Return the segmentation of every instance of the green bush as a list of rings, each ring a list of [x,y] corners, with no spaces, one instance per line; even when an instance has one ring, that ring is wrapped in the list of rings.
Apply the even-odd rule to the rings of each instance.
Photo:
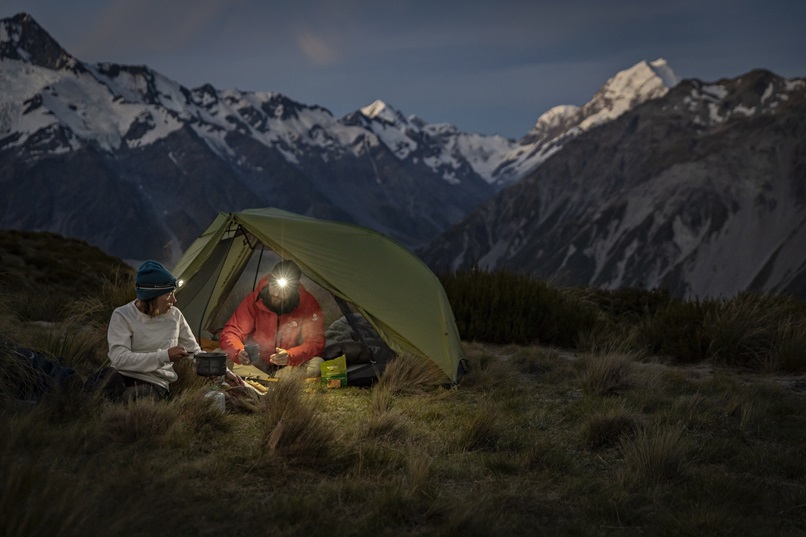
[[[792,298],[785,296],[773,296],[750,293],[743,293],[729,301],[722,301],[714,311],[709,312],[704,321],[704,330],[710,340],[709,358],[715,362],[724,365],[750,367],[756,369],[764,368],[775,360],[776,352],[788,346],[787,342],[793,338],[802,341],[802,332],[792,331],[792,327],[804,323],[803,307]]]
[[[574,345],[580,334],[591,330],[597,321],[599,312],[596,306],[578,298],[571,293],[554,288],[529,276],[502,270],[491,272],[472,270],[444,275],[440,277],[453,310],[459,332],[462,339],[498,343],[526,344],[539,342],[543,344],[570,347]]]
[[[636,288],[622,288],[611,290],[588,288],[591,299],[607,317],[618,323],[634,323],[647,315],[652,316],[673,301],[673,298],[666,289],[654,289],[648,290]]]
[[[764,295],[747,292],[730,299],[684,299],[672,296],[663,289],[644,290],[633,288],[605,290],[586,287],[555,288],[530,276],[503,270],[491,272],[471,270],[439,276],[452,307],[462,340],[501,344],[539,344],[587,351],[602,345],[617,345],[625,349],[667,357],[676,363],[697,363],[708,361],[721,365],[794,372],[806,369],[806,361],[801,350],[806,342],[806,303],[786,295]]]
[[[635,343],[644,347],[652,354],[668,355],[678,362],[687,363],[701,362],[709,356],[710,339],[704,328],[704,323],[707,316],[715,311],[718,306],[717,301],[696,299],[687,301],[680,299],[672,299],[654,314],[648,314],[636,324]]]

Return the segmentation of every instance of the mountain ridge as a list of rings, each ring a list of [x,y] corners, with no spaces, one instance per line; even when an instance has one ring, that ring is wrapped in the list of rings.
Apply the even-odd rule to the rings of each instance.
[[[483,269],[503,268],[566,280],[569,284],[611,288],[625,286],[666,288],[685,297],[727,295],[746,290],[792,293],[806,297],[803,283],[806,257],[798,252],[806,216],[806,105],[806,80],[786,80],[766,70],[755,70],[736,78],[707,83],[688,78],[663,97],[645,102],[616,119],[580,135],[566,145],[561,155],[546,160],[534,173],[501,192],[419,252],[435,270],[448,271],[477,266]]]
[[[690,79],[680,81],[665,60],[643,61],[613,75],[583,106],[559,105],[543,113],[520,140],[462,132],[451,124],[431,124],[414,115],[406,115],[380,99],[338,119],[322,106],[302,104],[280,93],[219,90],[208,84],[190,89],[145,66],[84,63],[65,52],[29,15],[0,20],[0,133],[0,227],[50,231],[85,241],[131,263],[148,257],[172,264],[218,212],[270,205],[300,214],[363,225],[393,237],[440,270],[471,266],[504,267],[593,286],[665,286],[681,294],[726,293],[741,288],[781,290],[806,287],[796,244],[803,238],[802,199],[804,165],[798,149],[803,121],[801,83],[762,70],[711,83]],[[752,259],[737,259],[736,253],[746,249]]]
[[[501,160],[517,143],[502,137],[465,133],[448,124],[430,124],[415,116],[406,116],[380,100],[338,119],[322,106],[302,104],[280,93],[219,90],[208,84],[190,90],[146,66],[80,62],[68,53],[27,13],[0,20],[0,79],[7,90],[0,100],[0,163],[0,181],[5,199],[0,226],[48,230],[89,241],[115,255],[134,262],[148,256],[172,263],[219,211],[235,211],[254,206],[273,206],[307,215],[359,224],[392,236],[411,249],[422,245],[459,220],[503,185],[494,176]],[[31,190],[45,190],[35,213],[21,203]],[[114,228],[139,229],[137,218],[146,219],[147,234],[116,233]],[[73,192],[102,192],[106,198],[94,201]]]
[[[425,158],[399,159],[372,131],[342,122],[321,106],[306,106],[278,93],[219,90],[207,85],[191,90],[146,67],[111,64],[84,64],[57,51],[42,61],[25,48],[38,39],[49,44],[45,50],[57,50],[51,37],[27,14],[0,21],[3,50],[0,77],[8,91],[0,103],[0,158],[8,164],[0,176],[7,199],[2,226],[47,230],[88,239],[126,260],[147,256],[173,261],[220,210],[238,210],[252,206],[274,206],[317,217],[337,219],[371,227],[410,245],[424,242],[490,194],[491,188],[462,161],[444,162],[436,150],[427,148]],[[104,214],[93,221],[79,222],[85,215],[60,216],[71,210],[60,205],[59,197],[49,195],[39,214],[24,213],[17,201],[33,186],[58,191],[53,175],[56,169],[74,190],[93,192],[93,188],[72,165],[95,168],[94,181],[103,181],[116,206],[128,198],[149,223],[153,245],[140,238],[127,248],[117,237],[89,237],[89,228],[107,229],[115,216],[103,206],[91,208],[85,199],[74,209]],[[137,227],[133,220],[126,220],[125,226]],[[50,208],[51,218],[42,214]]]

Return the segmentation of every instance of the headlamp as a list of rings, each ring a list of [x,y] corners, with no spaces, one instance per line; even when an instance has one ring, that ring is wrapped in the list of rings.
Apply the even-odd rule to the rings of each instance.
[[[286,287],[288,285],[288,281],[285,277],[281,277],[277,279],[276,283],[278,287],[282,289]]]
[[[184,280],[173,280],[175,281],[164,283],[159,284],[143,283],[136,283],[135,286],[136,289],[154,290],[171,290],[180,287],[184,284]]]

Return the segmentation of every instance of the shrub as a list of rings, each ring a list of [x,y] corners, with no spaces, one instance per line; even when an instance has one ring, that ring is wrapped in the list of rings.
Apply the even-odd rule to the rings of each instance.
[[[444,275],[440,277],[453,310],[459,332],[462,339],[483,341],[491,343],[506,343],[525,344],[539,342],[543,344],[567,347],[573,346],[580,333],[591,329],[597,321],[598,313],[596,307],[534,278],[503,270],[492,272],[470,270]]]
[[[792,328],[798,325],[803,326],[804,318],[798,303],[787,296],[769,296],[752,293],[742,293],[732,300],[722,302],[705,316],[703,330],[711,341],[708,351],[709,357],[717,363],[725,365],[762,368],[776,359],[776,352],[781,350],[789,356],[793,340],[799,343],[803,340],[803,331]]]
[[[646,316],[653,316],[660,310],[668,305],[673,299],[666,289],[655,289],[647,290],[636,288],[621,288],[613,290],[595,289],[590,288],[589,292],[591,301],[595,303],[603,313],[613,320],[620,323],[633,323]]]
[[[765,369],[772,371],[799,372],[806,370],[806,319],[790,319],[783,320],[779,323],[774,335],[771,352],[767,357],[763,365]]]
[[[635,332],[636,343],[646,348],[653,354],[669,355],[679,362],[688,363],[701,362],[709,356],[710,339],[703,328],[705,317],[717,308],[718,304],[715,300],[702,300],[696,299],[687,301],[675,299],[662,306],[654,315],[648,314],[638,322]]]

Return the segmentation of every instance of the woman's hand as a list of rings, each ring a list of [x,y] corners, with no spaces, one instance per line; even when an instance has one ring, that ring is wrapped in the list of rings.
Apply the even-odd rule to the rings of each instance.
[[[228,384],[232,386],[246,386],[246,384],[241,377],[235,374],[228,367],[225,375],[225,379]]]
[[[174,346],[176,347],[169,348],[168,351],[169,360],[173,363],[179,362],[182,359],[188,356],[189,354],[183,346]]]

